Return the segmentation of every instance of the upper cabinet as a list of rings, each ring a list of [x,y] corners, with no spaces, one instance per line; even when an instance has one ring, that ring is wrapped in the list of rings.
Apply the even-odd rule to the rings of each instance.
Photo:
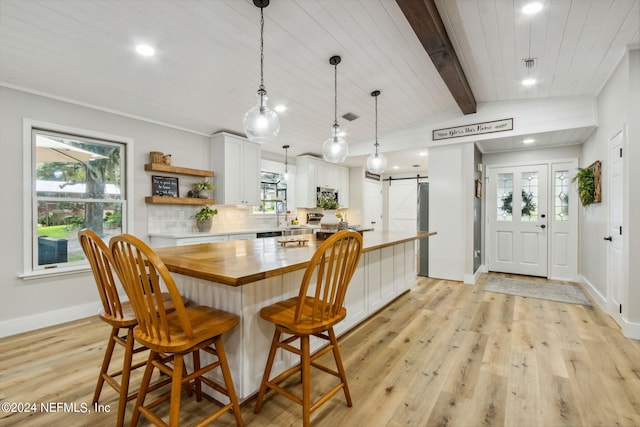
[[[365,169],[361,167],[352,167],[350,170],[350,191],[351,197],[348,218],[349,223],[354,224],[358,224],[366,228],[382,229],[382,182],[373,179],[367,178]]]
[[[297,207],[306,208],[316,208],[317,187],[322,187],[331,188],[337,190],[340,208],[349,208],[349,168],[328,163],[317,157],[306,155],[296,157],[296,199]]]
[[[216,173],[215,191],[217,204],[247,205],[256,206],[260,204],[260,188],[261,150],[259,145],[239,136],[223,132],[212,135],[212,157],[211,164]]]

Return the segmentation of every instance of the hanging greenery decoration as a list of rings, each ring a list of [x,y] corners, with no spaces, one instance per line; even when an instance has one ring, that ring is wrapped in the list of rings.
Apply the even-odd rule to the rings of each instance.
[[[533,201],[534,197],[533,193],[527,193],[523,188],[521,191],[522,202],[521,215],[531,217],[535,213],[537,205]],[[508,214],[512,214],[513,208],[513,196],[512,191],[502,198],[502,210]]]
[[[591,204],[601,202],[600,187],[600,176],[601,166],[600,161],[597,161],[588,167],[584,168],[578,168],[577,174],[572,178],[571,182],[577,182],[578,193],[582,206],[587,206]]]

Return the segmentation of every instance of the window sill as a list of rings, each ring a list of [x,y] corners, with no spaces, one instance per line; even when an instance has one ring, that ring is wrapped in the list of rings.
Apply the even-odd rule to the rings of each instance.
[[[57,267],[40,270],[29,271],[19,275],[18,277],[24,280],[32,280],[36,279],[60,276],[79,274],[83,274],[91,271],[90,265],[77,265],[79,266],[67,267]]]

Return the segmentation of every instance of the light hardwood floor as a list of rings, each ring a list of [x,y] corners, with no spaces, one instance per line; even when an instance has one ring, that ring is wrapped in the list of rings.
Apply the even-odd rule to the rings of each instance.
[[[323,426],[561,426],[640,426],[640,342],[624,338],[615,322],[598,308],[511,296],[483,291],[487,275],[483,275],[479,283],[472,286],[450,281],[419,278],[412,289],[369,320],[339,339],[354,403],[352,408],[347,407],[340,393],[312,414],[312,425]],[[91,407],[91,399],[109,329],[107,325],[95,317],[11,337],[0,339],[0,402],[40,403],[55,402],[89,406],[90,414],[67,412],[48,413],[10,414],[0,411],[0,426],[110,426],[114,424],[117,395],[111,388],[105,388],[100,404],[113,406],[112,413],[95,413]],[[277,426],[300,425],[301,407],[269,392],[261,414],[253,414],[254,399],[244,403],[242,409],[245,424],[252,426]],[[212,403],[184,397],[182,411],[182,425],[189,425],[192,418],[209,410]],[[314,388],[330,385],[333,381],[326,374],[313,372]],[[214,425],[234,425],[234,418],[229,414]],[[139,373],[131,381],[135,388],[139,380]],[[127,420],[134,405],[129,402]]]

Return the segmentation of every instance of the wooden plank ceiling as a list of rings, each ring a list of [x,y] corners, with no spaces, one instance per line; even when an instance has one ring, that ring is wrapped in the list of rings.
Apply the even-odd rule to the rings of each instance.
[[[399,150],[385,140],[385,135],[457,117],[473,109],[458,104],[499,102],[577,96],[596,96],[630,45],[640,43],[640,0],[546,1],[544,10],[533,18],[521,15],[522,0],[387,0],[273,0],[265,10],[265,82],[272,105],[284,104],[289,109],[281,115],[281,135],[275,143],[262,148],[283,156],[282,144],[290,144],[290,157],[307,152],[319,153],[333,122],[333,71],[327,60],[335,53],[343,57],[338,69],[338,116],[351,112],[361,117],[351,122],[338,118],[354,154],[358,146],[372,148],[374,132],[374,105],[370,92],[380,89],[378,126],[382,152]],[[0,85],[45,95],[207,135],[220,130],[241,133],[243,113],[254,105],[259,78],[259,11],[250,0],[152,0],[146,1],[0,0]],[[402,10],[410,7],[431,21],[437,36],[437,63],[446,71],[444,80]],[[154,44],[158,54],[152,58],[140,58],[133,49],[139,41]],[[519,83],[529,72],[541,82],[535,88],[525,88]],[[529,71],[522,66],[522,58],[537,57],[535,69]],[[402,161],[410,168],[417,161],[413,150]],[[445,81],[459,86],[452,95]],[[416,150],[426,142],[412,138]],[[437,24],[434,1],[443,24]],[[468,82],[467,89],[461,81],[464,74]],[[459,64],[451,59],[454,50]]]

